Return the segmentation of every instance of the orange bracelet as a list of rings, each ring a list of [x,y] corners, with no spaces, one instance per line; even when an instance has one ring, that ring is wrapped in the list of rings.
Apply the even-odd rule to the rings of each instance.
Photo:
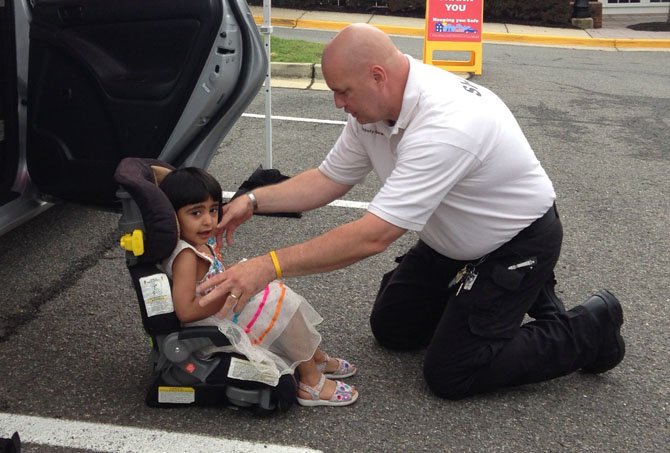
[[[275,270],[277,279],[281,279],[282,277],[282,270],[279,263],[276,253],[273,249],[272,251],[268,252],[272,260]]]

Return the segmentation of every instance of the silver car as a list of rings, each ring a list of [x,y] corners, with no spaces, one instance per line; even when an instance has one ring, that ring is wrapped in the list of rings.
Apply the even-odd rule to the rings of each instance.
[[[0,0],[1,91],[0,106],[0,235],[50,207],[50,201],[61,200],[108,206],[116,206],[114,171],[118,162],[126,156],[158,158],[176,166],[193,165],[206,168],[219,144],[262,86],[268,65],[263,43],[246,2],[242,0],[77,0]]]

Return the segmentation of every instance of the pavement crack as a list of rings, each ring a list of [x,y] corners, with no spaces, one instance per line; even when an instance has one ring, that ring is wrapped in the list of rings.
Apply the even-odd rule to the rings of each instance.
[[[108,252],[117,246],[118,236],[118,231],[110,231],[89,254],[73,260],[71,265],[61,274],[60,278],[51,283],[43,290],[35,294],[24,303],[27,308],[18,313],[7,314],[0,319],[0,343],[7,341],[22,327],[28,324],[39,315],[41,307],[46,304],[77,284],[83,273],[91,268],[101,261],[109,258]]]

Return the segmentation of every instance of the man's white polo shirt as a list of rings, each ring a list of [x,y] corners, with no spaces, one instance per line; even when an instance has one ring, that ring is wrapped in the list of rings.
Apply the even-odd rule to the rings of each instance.
[[[408,56],[410,68],[399,118],[393,126],[380,122],[361,125],[351,115],[339,139],[318,169],[337,183],[352,184],[360,183],[371,170],[377,174],[383,185],[368,207],[369,212],[396,226],[418,232],[419,237],[437,252],[454,259],[470,260],[484,255],[496,249],[546,212],[555,200],[555,193],[551,182],[535,155],[516,120],[504,103],[491,91],[441,69],[426,65]]]

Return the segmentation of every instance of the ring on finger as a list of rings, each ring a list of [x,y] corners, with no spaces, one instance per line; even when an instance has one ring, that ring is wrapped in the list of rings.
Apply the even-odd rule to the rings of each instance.
[[[240,299],[239,298],[239,296],[234,295],[231,291],[230,296],[230,297],[236,300]]]

